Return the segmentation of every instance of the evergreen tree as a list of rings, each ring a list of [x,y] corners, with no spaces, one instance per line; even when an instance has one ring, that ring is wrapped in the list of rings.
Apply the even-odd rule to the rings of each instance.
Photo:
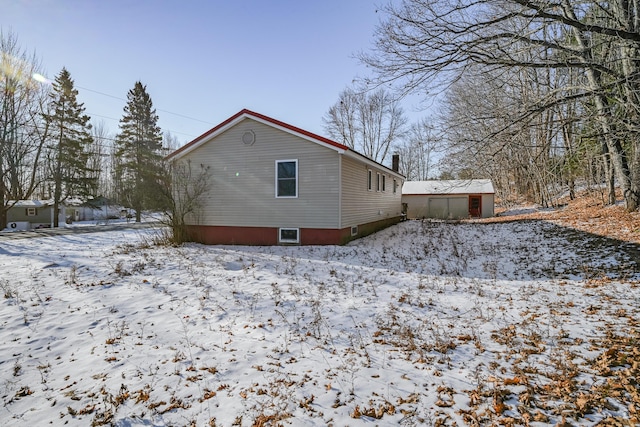
[[[118,186],[117,193],[121,203],[128,205],[136,211],[136,222],[140,222],[142,209],[164,209],[160,192],[164,174],[162,150],[162,135],[160,127],[157,125],[158,117],[144,85],[139,80],[127,94],[127,103],[124,108],[124,114],[120,121],[120,133],[116,136],[115,147],[114,183]]]
[[[50,97],[48,113],[42,114],[49,127],[50,143],[48,147],[49,173],[53,186],[54,212],[58,212],[59,204],[71,195],[87,195],[95,191],[95,179],[90,177],[91,170],[88,164],[88,148],[93,141],[90,131],[89,116],[84,114],[84,105],[77,100],[78,91],[74,87],[74,83],[68,71],[64,67],[53,83]],[[54,228],[59,226],[58,215],[54,215]]]

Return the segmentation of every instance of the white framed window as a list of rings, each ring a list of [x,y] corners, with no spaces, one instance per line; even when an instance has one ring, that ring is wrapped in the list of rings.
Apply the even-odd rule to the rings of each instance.
[[[299,243],[300,241],[299,236],[300,238],[300,233],[298,228],[279,228],[278,239],[279,243]]]
[[[367,172],[368,176],[368,182],[367,187],[369,191],[372,191],[373,182],[372,184],[373,177],[373,173],[372,170],[369,169]]]
[[[386,190],[386,175],[383,174],[382,177],[382,191],[385,192]]]
[[[298,162],[297,158],[292,160],[277,160],[275,167],[275,175],[276,179],[275,183],[276,195],[275,193],[276,198],[298,198]]]
[[[376,191],[379,192],[381,188],[381,177],[380,173],[377,173]]]
[[[351,229],[351,236],[356,236],[358,233],[358,226],[356,225],[357,226],[352,226]]]
[[[35,207],[28,207],[30,208],[26,208],[26,215],[29,216],[35,216],[37,215],[37,211]]]
[[[393,179],[393,193],[395,194],[397,191],[397,180],[395,179]]]

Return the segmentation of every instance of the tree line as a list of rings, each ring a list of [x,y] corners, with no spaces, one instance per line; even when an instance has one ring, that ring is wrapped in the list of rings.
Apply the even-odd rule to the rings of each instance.
[[[401,154],[401,172],[410,180],[441,178],[491,178],[502,201],[527,199],[545,206],[554,205],[562,193],[574,197],[580,185],[600,189],[604,203],[616,203],[616,189],[620,190],[628,211],[640,208],[640,6],[627,0],[600,1],[546,0],[404,0],[390,3],[380,9],[382,18],[374,34],[374,48],[356,56],[374,72],[371,76],[342,91],[322,119],[328,136],[379,162],[386,163],[393,151]],[[139,211],[169,205],[175,202],[156,195],[168,192],[162,147],[176,142],[157,127],[157,115],[144,85],[138,81],[129,92],[117,135],[111,139],[103,126],[90,124],[68,71],[63,69],[50,86],[37,81],[41,66],[35,57],[19,47],[15,35],[0,33],[1,64],[0,109],[0,227],[4,222],[9,199],[52,198],[58,202],[71,195],[102,194]],[[399,102],[405,95],[417,95],[428,101],[437,95],[439,110],[411,124]],[[184,176],[195,173],[188,166]]]
[[[43,68],[38,59],[20,46],[16,34],[0,32],[0,50],[2,54],[0,66],[0,230],[6,226],[7,212],[17,201],[31,199],[52,199],[56,213],[61,203],[72,197],[86,198],[100,196],[134,210],[137,222],[143,210],[152,209],[168,212],[172,222],[183,225],[186,213],[196,208],[196,196],[206,191],[203,179],[210,171],[190,165],[165,165],[163,159],[170,150],[177,148],[177,140],[168,132],[163,134],[158,125],[158,116],[145,86],[140,81],[128,92],[117,134],[113,137],[102,122],[92,123],[83,104],[78,101],[78,91],[69,70],[63,68],[50,83],[43,75]],[[371,91],[362,86],[345,89],[340,95],[338,103],[329,109],[324,119],[328,135],[381,163],[389,161],[391,151],[403,151],[401,170],[411,179],[428,179],[433,168],[434,132],[433,124],[427,120],[408,126],[403,110],[389,92],[383,90]],[[180,181],[182,190],[171,189],[171,167],[174,181]],[[59,226],[57,215],[53,226]]]
[[[440,174],[437,168],[439,147],[441,138],[431,117],[425,117],[413,123],[409,123],[406,113],[400,104],[400,99],[390,91],[383,88],[372,89],[363,83],[358,83],[343,90],[339,95],[338,100],[323,117],[324,129],[328,136],[341,143],[382,164],[388,164],[392,153],[399,154],[400,164],[400,172],[404,174],[408,180],[424,180],[436,178]]]
[[[375,72],[367,83],[374,87],[392,87],[399,97],[408,94],[437,94],[442,97],[441,109],[435,119],[440,140],[437,144],[444,154],[440,169],[453,178],[492,178],[503,201],[523,197],[544,205],[553,204],[560,193],[567,192],[572,198],[578,185],[602,189],[603,201],[610,204],[616,201],[615,189],[620,189],[627,210],[636,211],[640,204],[640,3],[626,0],[596,1],[548,0],[403,0],[389,3],[380,10],[384,17],[376,29],[373,49],[357,56]]]
[[[42,75],[42,66],[36,57],[20,47],[15,34],[0,32],[0,190],[0,230],[6,226],[7,212],[18,200],[35,199],[53,199],[54,213],[68,197],[94,197],[100,195],[135,211],[136,221],[140,221],[140,213],[146,209],[166,210],[171,204],[170,176],[163,162],[165,154],[162,143],[176,144],[170,134],[163,135],[158,125],[158,116],[145,86],[139,80],[127,94],[127,99],[115,138],[111,138],[103,124],[93,127],[82,103],[78,102],[78,91],[69,72],[65,67],[57,74],[53,82],[48,82]],[[54,227],[58,226],[58,215],[54,216]]]

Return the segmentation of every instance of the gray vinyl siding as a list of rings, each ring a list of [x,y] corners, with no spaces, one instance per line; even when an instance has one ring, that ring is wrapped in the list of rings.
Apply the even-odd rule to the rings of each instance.
[[[396,193],[393,193],[393,182],[394,176],[382,168],[376,168],[343,155],[342,164],[342,209],[341,228],[364,224],[400,216],[401,212],[401,192],[403,183],[398,177]],[[377,173],[386,176],[386,191],[376,191],[376,181]],[[372,170],[373,181],[371,191],[368,190],[368,170]]]
[[[14,206],[7,211],[7,223],[16,222],[28,222],[31,224],[50,224],[52,219],[52,206],[36,207],[36,216],[27,216],[27,207],[19,206]],[[59,218],[60,222],[64,222],[64,218],[61,211]],[[62,206],[60,208],[62,212]]]
[[[203,208],[198,215],[191,215],[188,223],[203,225],[256,227],[337,228],[339,224],[339,152],[250,119],[246,119],[184,156],[180,161],[190,160],[195,165],[203,164],[211,166],[210,190],[203,199]],[[275,198],[275,176],[276,160],[298,160],[298,198]],[[242,135],[249,130],[255,132],[255,142],[251,145],[243,144]]]

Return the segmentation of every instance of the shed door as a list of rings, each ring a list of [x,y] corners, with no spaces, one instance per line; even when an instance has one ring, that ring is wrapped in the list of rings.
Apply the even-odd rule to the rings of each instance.
[[[429,199],[428,206],[429,214],[428,216],[432,218],[445,219],[451,219],[466,218],[468,215],[468,199],[465,197],[434,197]]]
[[[468,217],[468,201],[467,197],[448,197],[449,205],[449,212],[448,219],[459,219]]]
[[[469,215],[472,217],[481,217],[481,196],[477,195],[470,195],[469,198]]]
[[[428,213],[427,217],[434,218],[443,219],[447,219],[449,215],[448,200],[445,198],[428,198]]]

